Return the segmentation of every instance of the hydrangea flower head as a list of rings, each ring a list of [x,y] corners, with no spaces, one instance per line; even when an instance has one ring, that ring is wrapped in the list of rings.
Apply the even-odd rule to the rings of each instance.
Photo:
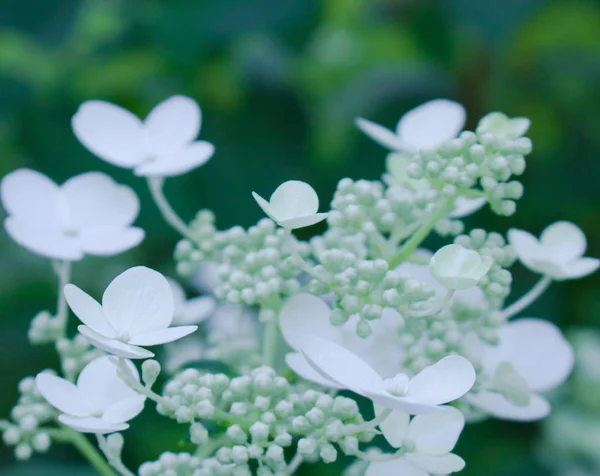
[[[580,228],[570,222],[560,221],[549,226],[542,231],[539,240],[533,235],[523,230],[511,229],[508,233],[508,239],[523,264],[531,270],[548,276],[556,280],[576,279],[586,276],[596,271],[600,265],[600,260],[595,258],[583,257],[587,246],[587,240]]]
[[[411,110],[401,117],[397,124],[395,132],[375,123],[362,118],[356,118],[356,125],[366,134],[380,144],[394,151],[407,152],[422,150],[433,150],[450,140],[456,138],[463,128],[466,120],[466,113],[463,106],[456,102],[444,99],[437,99],[425,103]]]
[[[253,196],[259,205],[267,215],[283,228],[290,229],[302,228],[313,225],[323,220],[327,217],[328,213],[318,213],[319,201],[317,194],[309,184],[301,181],[287,181],[280,185],[271,196],[268,202],[253,191]]]
[[[316,371],[339,387],[351,390],[372,400],[375,404],[388,408],[412,414],[428,413],[436,410],[437,406],[458,399],[469,391],[475,382],[475,371],[471,363],[464,357],[453,355],[444,358],[435,364],[424,369],[412,378],[401,372],[390,379],[385,379],[363,359],[338,344],[316,336],[307,336],[302,345],[302,353]]]
[[[531,318],[522,318],[504,325],[499,332],[499,343],[496,347],[484,344],[474,353],[479,353],[483,367],[484,378],[487,382],[487,389],[466,396],[470,403],[482,409],[487,413],[498,418],[521,421],[532,421],[546,417],[550,411],[550,403],[537,392],[546,392],[558,387],[567,379],[574,366],[574,351],[559,329],[553,324],[544,320]]]
[[[197,324],[205,320],[215,311],[217,304],[215,299],[211,296],[201,296],[188,299],[187,298],[183,289],[174,279],[167,279],[172,290],[174,309],[173,324],[180,325],[188,325]]]
[[[135,392],[118,376],[116,363],[112,362],[110,356],[104,356],[91,361],[81,372],[75,384],[46,371],[37,375],[36,382],[38,389],[47,401],[61,412],[58,418],[60,422],[79,431],[100,434],[111,433],[127,429],[129,426],[126,422],[138,415],[144,408],[145,397]],[[134,377],[139,381],[139,375],[135,367],[130,361],[125,361]]]
[[[151,177],[164,177],[180,175],[204,164],[211,158],[214,152],[214,146],[208,142],[196,140],[201,128],[201,111],[198,105],[193,99],[183,96],[172,96],[155,107],[143,121],[130,112],[118,106],[105,101],[91,100],[82,104],[72,119],[73,132],[81,143],[96,156],[116,166],[134,169],[135,175]]]
[[[476,286],[479,281],[490,269],[493,262],[492,258],[486,256],[482,256],[476,251],[467,249],[460,245],[456,244],[451,244],[443,247],[434,254],[430,261],[430,271],[432,276],[441,284],[447,288],[455,290],[467,289]]]
[[[73,261],[82,259],[86,254],[102,256],[114,255],[137,246],[144,239],[144,230],[131,226],[139,213],[139,200],[131,188],[117,184],[107,175],[97,172],[85,173],[71,178],[59,186],[47,177],[31,169],[19,169],[3,177],[0,186],[2,203],[8,214],[4,224],[6,230],[15,241],[29,250],[46,257]]]
[[[394,474],[410,476],[427,476],[431,474],[447,474],[460,471],[466,466],[464,460],[455,454],[451,453],[464,427],[465,419],[460,411],[452,407],[441,407],[437,412],[424,415],[418,415],[411,419],[407,413],[393,412],[379,426],[384,436],[390,445],[395,448],[404,448],[406,452],[398,458],[382,462],[374,462],[370,464],[365,476],[390,475]],[[378,414],[380,409],[375,409]]]
[[[111,282],[104,293],[101,304],[77,287],[71,284],[66,285],[64,292],[69,306],[83,324],[78,327],[79,332],[93,345],[117,356],[128,358],[145,358],[154,357],[153,353],[141,347],[162,344],[176,340],[194,332],[198,326],[169,327],[173,319],[174,310],[173,295],[168,281],[162,274],[145,267],[140,266],[129,269],[118,276]]]

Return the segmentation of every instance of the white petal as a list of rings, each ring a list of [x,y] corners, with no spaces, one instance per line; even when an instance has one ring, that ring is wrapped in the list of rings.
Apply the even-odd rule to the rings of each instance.
[[[105,337],[95,332],[89,328],[83,325],[78,326],[78,330],[88,342],[98,348],[116,356],[133,359],[144,359],[154,357],[154,353],[142,348],[122,342],[118,340]]]
[[[365,473],[365,476],[430,476],[426,472],[416,467],[404,459],[402,458],[398,458],[387,461],[375,462],[370,463]]]
[[[104,312],[110,324],[119,332],[127,332],[131,336],[167,328],[172,321],[173,313],[173,299],[170,287],[165,277],[158,272],[143,266],[137,266],[129,269],[117,276],[108,286],[103,296],[102,303]]]
[[[69,381],[46,372],[42,372],[36,376],[36,385],[39,391],[46,400],[53,406],[62,412],[77,416],[89,416],[92,410],[78,388]]]
[[[429,268],[432,276],[441,284],[450,289],[462,290],[475,286],[480,279],[488,272],[493,262],[492,258],[485,256],[481,256],[477,251],[465,248],[458,244],[450,244],[439,249],[431,258]]]
[[[393,411],[383,422],[378,425],[387,442],[394,448],[400,448],[404,443],[408,430],[410,422],[410,416],[408,413],[397,411]],[[375,415],[379,416],[385,408],[374,404]]]
[[[545,418],[550,412],[550,404],[543,398],[536,394],[532,395],[529,405],[524,407],[515,405],[507,400],[501,395],[494,392],[484,391],[470,394],[466,398],[470,403],[483,410],[490,415],[496,418],[519,421],[533,421]]]
[[[564,382],[572,371],[574,363],[574,353],[570,344],[564,337],[558,327],[551,323],[542,319],[524,318],[507,323],[499,330],[499,346],[488,346],[483,358],[483,362],[486,372],[493,373],[498,365],[504,361],[512,363],[516,371],[524,378],[531,389],[537,391],[546,391],[556,388]]]
[[[414,415],[425,414],[437,411],[439,407],[433,404],[423,402],[407,397],[397,397],[384,390],[372,391],[364,390],[361,394],[370,399],[375,404],[387,408]]]
[[[333,342],[340,344],[342,340],[341,336],[340,329],[335,327],[330,323],[329,318],[331,311],[330,307],[320,298],[307,293],[299,293],[288,299],[280,311],[279,316],[280,327],[283,337],[286,341],[294,350],[299,351],[307,335],[315,335]]]
[[[394,151],[401,151],[406,149],[403,145],[399,137],[392,131],[380,125],[368,120],[361,118],[356,118],[355,123],[358,128],[368,136],[383,146]]]
[[[338,384],[326,378],[314,369],[313,368],[301,353],[289,353],[285,355],[285,360],[288,367],[301,377],[305,379],[326,387],[335,388],[341,388]]]
[[[113,357],[109,356],[103,356],[93,360],[84,367],[77,380],[77,386],[87,401],[92,406],[94,410],[105,410],[123,400],[126,400],[139,395],[133,390],[118,376],[116,363]],[[136,367],[128,360],[127,364],[134,377],[139,381],[139,377]]]
[[[129,225],[135,221],[140,209],[139,199],[131,188],[114,182],[111,177],[99,172],[89,172],[74,177],[66,181],[61,187],[61,192],[68,202],[70,223],[76,231],[85,231],[91,228],[100,227],[121,227]]]
[[[215,149],[211,143],[204,141],[197,141],[191,143],[174,153],[162,155],[153,160],[144,162],[135,168],[135,174],[139,176],[156,177],[168,177],[181,175],[205,164],[211,158],[214,153]]]
[[[484,206],[486,202],[486,198],[470,198],[459,196],[455,202],[453,211],[448,215],[452,218],[462,218],[470,215],[474,213],[480,209]]]
[[[458,103],[443,99],[436,99],[423,104],[406,113],[400,120],[397,126],[397,135],[410,150],[428,150],[435,149],[451,139],[456,138],[464,126],[466,119],[466,113],[464,107]]]
[[[129,428],[129,425],[125,423],[119,423],[115,424],[107,422],[102,419],[93,417],[81,418],[63,414],[58,417],[60,422],[82,433],[107,434],[125,430]]]
[[[584,277],[596,271],[600,266],[600,259],[585,257],[584,258],[580,258],[572,262],[564,264],[562,267],[562,271],[559,276],[555,276],[560,279],[576,279]]]
[[[140,163],[146,159],[146,152],[143,146],[145,141],[145,133],[142,123],[137,116],[118,106],[104,101],[93,100],[83,103],[72,118],[72,129],[78,140],[91,152],[100,158],[108,162],[121,167],[130,168]]]
[[[518,257],[525,266],[531,267],[531,261],[538,258],[543,255],[543,251],[537,238],[531,234],[525,231],[516,229],[510,229],[507,235],[509,243],[515,251]]]
[[[279,221],[279,225],[289,230],[307,227],[307,226],[311,226],[322,221],[326,219],[329,213],[316,213],[316,214]]]
[[[82,259],[84,255],[83,251],[77,246],[77,241],[54,229],[41,228],[19,220],[13,217],[7,217],[4,222],[4,227],[13,240],[30,251],[49,258],[76,261]]]
[[[316,336],[309,336],[302,344],[301,351],[313,367],[344,388],[360,393],[364,390],[379,391],[383,389],[383,381],[377,372],[359,357],[346,349],[335,343]]]
[[[142,412],[146,398],[142,395],[137,395],[127,399],[121,400],[105,409],[102,419],[110,423],[122,423],[132,419]]]
[[[145,234],[143,229],[135,227],[124,227],[116,228],[97,228],[81,233],[77,238],[77,243],[87,254],[99,256],[111,256],[126,251],[135,247],[144,240]]]
[[[153,108],[144,121],[144,126],[147,132],[148,150],[154,155],[168,155],[178,152],[182,147],[195,139],[199,135],[201,124],[201,111],[197,103],[191,98],[179,95],[170,97]]]
[[[540,240],[545,252],[558,262],[567,262],[583,256],[587,246],[586,236],[581,229],[572,223],[565,221],[559,221],[551,225],[544,229],[540,236]]]
[[[182,325],[189,325],[196,324],[205,320],[215,311],[217,304],[216,300],[210,296],[201,296],[186,301],[177,309],[176,307],[173,324]]]
[[[258,204],[268,217],[272,219],[273,221],[277,222],[277,218],[274,216],[273,211],[269,202],[267,201],[262,197],[256,193],[252,191],[252,195]]]
[[[436,412],[424,415],[419,415],[414,417],[408,430],[408,439],[414,443],[417,452],[432,455],[443,455],[451,452],[456,444],[464,427],[465,419],[462,413],[458,410],[452,407],[442,407]]]
[[[318,212],[319,202],[318,196],[312,187],[305,182],[292,180],[283,183],[274,191],[270,198],[271,211],[278,221],[287,220],[312,216]]]
[[[422,469],[428,473],[436,475],[444,475],[450,473],[461,471],[465,466],[464,460],[458,456],[452,453],[443,455],[430,455],[416,452],[407,453],[407,454],[403,457],[413,465]]]
[[[94,331],[104,336],[112,338],[117,337],[117,332],[111,327],[103,313],[101,305],[89,295],[73,284],[67,284],[64,289],[64,295],[69,306],[73,312],[81,322]]]
[[[424,369],[414,377],[410,381],[407,397],[420,402],[436,405],[447,403],[456,400],[468,392],[474,384],[476,376],[473,366],[466,358],[460,356],[452,355],[442,359],[435,364]]]
[[[59,192],[58,186],[46,176],[30,169],[19,169],[4,176],[0,184],[0,194],[3,206],[8,214],[27,224],[35,225],[39,228],[47,228],[53,230],[60,230],[61,226],[57,209]]]
[[[199,328],[196,326],[182,326],[178,327],[173,327],[165,329],[160,329],[146,333],[137,334],[129,340],[130,345],[145,346],[149,346],[158,345],[174,341],[184,337],[196,331]]]

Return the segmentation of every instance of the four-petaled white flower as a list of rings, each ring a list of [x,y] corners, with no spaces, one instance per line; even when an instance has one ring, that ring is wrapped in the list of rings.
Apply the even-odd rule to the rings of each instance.
[[[105,101],[95,100],[87,101],[81,105],[72,119],[73,132],[81,143],[95,155],[116,166],[133,169],[137,176],[164,177],[181,175],[207,162],[214,153],[214,146],[208,142],[195,140],[201,129],[201,111],[198,105],[193,99],[183,96],[173,96],[154,107],[144,121],[125,109]]]
[[[65,286],[64,293],[69,306],[83,324],[78,327],[79,332],[94,346],[118,356],[128,358],[145,358],[154,357],[153,353],[139,346],[150,346],[162,344],[179,339],[195,331],[198,326],[169,327],[173,318],[173,297],[170,285],[164,275],[145,267],[140,266],[129,269],[118,276],[111,282],[104,293],[101,304],[77,287],[71,284]]]
[[[547,227],[542,232],[539,240],[533,235],[525,231],[514,229],[509,230],[508,239],[522,263],[531,270],[548,276],[556,280],[574,279],[583,277],[596,271],[600,265],[600,260],[595,258],[583,257],[587,244],[585,235],[576,225],[565,221],[559,221]]]
[[[464,427],[465,419],[460,411],[452,407],[441,407],[438,411],[425,415],[419,415],[412,418],[406,413],[394,412],[383,421],[379,426],[384,436],[390,445],[395,448],[402,448],[406,451],[397,458],[386,461],[371,462],[364,476],[400,475],[405,476],[427,476],[431,474],[440,475],[461,471],[465,466],[464,460],[455,454],[451,453]]]
[[[470,288],[476,286],[480,279],[487,274],[493,263],[492,257],[486,256],[481,256],[477,251],[464,248],[463,246],[456,244],[451,244],[440,248],[431,258],[429,266],[431,274],[438,282],[447,288],[453,290],[461,290]]]
[[[494,347],[476,340],[470,342],[474,356],[479,356],[483,367],[482,391],[471,393],[466,397],[469,402],[492,416],[503,419],[522,421],[532,421],[546,417],[550,411],[550,403],[537,393],[550,391],[563,383],[572,371],[574,363],[574,353],[570,344],[555,325],[541,319],[523,318],[504,325],[499,331],[499,344]]]
[[[215,299],[211,296],[201,296],[188,299],[187,298],[183,289],[174,279],[168,279],[173,297],[173,307],[174,311],[172,324],[177,325],[190,325],[197,324],[205,320],[215,311],[217,304]]]
[[[45,371],[37,375],[36,380],[37,388],[47,401],[62,413],[58,418],[60,422],[81,432],[101,434],[111,433],[126,430],[129,426],[128,421],[135,417],[143,410],[145,397],[135,392],[118,376],[116,362],[112,362],[113,357],[104,356],[96,359],[87,364],[78,377],[76,385],[64,379]],[[130,361],[126,361],[132,375],[139,381],[139,376],[136,368]]]
[[[44,175],[29,169],[19,169],[3,177],[0,186],[1,199],[8,216],[4,222],[5,229],[16,242],[31,251],[53,259],[81,260],[86,254],[104,256],[113,255],[137,246],[144,239],[144,230],[131,226],[139,213],[139,199],[129,187],[117,184],[107,175],[97,172],[85,173],[71,178],[59,186]]]
[[[405,374],[400,373],[389,379],[385,379],[363,359],[340,345],[320,337],[307,335],[303,340],[301,350],[306,359],[321,376],[339,387],[351,390],[370,399],[376,404],[389,409],[398,410],[412,414],[428,413],[436,410],[438,406],[460,398],[470,390],[475,381],[476,375],[472,364],[464,357],[451,355],[424,369],[412,378]]]
[[[436,99],[425,103],[409,111],[401,117],[394,132],[382,126],[362,118],[356,118],[356,125],[366,134],[380,144],[394,151],[403,152],[413,152],[421,150],[432,150],[457,137],[463,128],[466,120],[466,112],[461,104],[445,99]]]
[[[307,227],[317,223],[323,220],[327,217],[328,213],[318,213],[319,201],[317,194],[309,184],[301,181],[287,181],[280,185],[273,193],[268,202],[256,193],[252,192],[254,198],[267,215],[283,228],[292,229]]]
[[[529,128],[531,123],[528,118],[522,117],[510,118],[504,114],[499,112],[494,112],[488,114],[480,120],[476,131],[478,135],[481,135],[491,133],[498,137],[502,137],[513,140],[523,136]]]
[[[400,315],[392,309],[384,309],[382,317],[371,324],[372,333],[367,340],[357,336],[356,327],[358,316],[352,316],[343,326],[333,326],[330,321],[331,308],[320,298],[307,293],[299,293],[290,298],[281,309],[279,315],[280,329],[285,340],[295,351],[286,355],[286,364],[303,378],[328,387],[340,387],[334,381],[325,378],[311,366],[301,352],[302,345],[307,336],[315,335],[343,346],[363,359],[384,377],[392,377],[402,370],[401,363],[404,357],[397,329],[402,322]]]

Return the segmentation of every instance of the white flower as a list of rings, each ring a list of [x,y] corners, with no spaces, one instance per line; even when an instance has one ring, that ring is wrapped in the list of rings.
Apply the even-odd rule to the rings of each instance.
[[[367,135],[382,145],[394,151],[411,152],[422,150],[432,150],[437,148],[452,139],[456,138],[465,125],[466,115],[463,106],[458,103],[444,99],[437,99],[425,103],[407,112],[399,121],[394,132],[382,126],[362,118],[356,118],[356,125]]]
[[[320,298],[307,293],[299,293],[290,298],[284,305],[280,311],[279,320],[281,332],[288,345],[296,351],[286,355],[286,364],[299,375],[306,379],[327,387],[340,387],[334,382],[325,378],[313,368],[301,353],[301,348],[306,336],[315,335],[341,345],[362,358],[380,374],[385,377],[392,377],[402,370],[401,363],[404,357],[396,327],[402,323],[402,319],[398,313],[391,309],[385,309],[381,318],[371,323],[372,334],[367,340],[357,336],[355,328],[359,316],[352,316],[343,326],[333,326],[330,322],[331,308]]]
[[[574,224],[564,221],[559,221],[547,227],[542,232],[539,240],[531,234],[525,231],[514,229],[509,230],[508,239],[522,263],[531,270],[548,276],[556,280],[574,279],[583,277],[596,271],[600,265],[600,260],[594,258],[582,257],[587,247],[587,242],[584,233]]]
[[[129,269],[118,276],[111,282],[104,293],[101,304],[77,287],[71,284],[65,286],[64,293],[69,306],[83,324],[78,327],[79,332],[94,346],[118,356],[128,358],[145,358],[154,357],[153,353],[139,346],[150,346],[162,344],[179,339],[195,331],[198,326],[169,327],[173,318],[173,295],[167,279],[159,272],[140,266]]]
[[[484,386],[481,391],[467,395],[467,401],[497,418],[522,421],[530,421],[544,418],[550,411],[550,404],[537,392],[545,392],[556,388],[565,381],[571,372],[574,364],[574,354],[572,348],[559,329],[553,324],[540,319],[528,318],[516,320],[505,325],[499,330],[499,345],[493,346],[481,343],[475,343],[479,348],[474,350],[474,354],[479,354],[483,367]]]
[[[126,430],[129,426],[126,422],[138,415],[143,409],[145,398],[134,391],[118,376],[116,364],[111,361],[111,356],[104,356],[96,359],[87,364],[80,374],[75,385],[64,379],[47,372],[43,372],[37,375],[36,382],[37,388],[47,401],[62,413],[58,418],[60,422],[79,431],[100,434],[110,433]],[[136,367],[129,361],[125,361],[134,377],[139,381],[139,377]]]
[[[129,111],[108,102],[96,100],[87,101],[81,105],[72,119],[73,132],[81,143],[94,154],[100,158],[116,166],[134,169],[136,176],[163,177],[180,175],[206,163],[214,153],[214,146],[208,142],[195,140],[201,129],[201,111],[198,105],[193,99],[183,96],[173,96],[154,107],[143,122]]]
[[[530,120],[524,117],[510,118],[504,114],[499,112],[494,112],[488,114],[480,120],[476,132],[480,135],[490,133],[494,134],[496,136],[502,136],[509,139],[516,139],[523,136],[526,133],[530,126]]]
[[[171,290],[173,296],[174,312],[172,324],[179,325],[186,325],[197,324],[205,320],[215,311],[217,303],[215,299],[211,296],[203,296],[187,299],[183,288],[174,280],[168,279]]]
[[[385,379],[363,359],[338,344],[320,337],[306,335],[300,349],[306,359],[321,376],[339,387],[351,390],[370,399],[376,404],[386,408],[414,414],[428,413],[436,410],[437,406],[458,399],[470,390],[474,383],[476,377],[474,368],[468,360],[461,356],[453,355],[444,358],[435,364],[424,369],[411,379],[405,374],[400,373],[390,379]]]
[[[418,415],[411,419],[407,413],[393,412],[379,425],[385,438],[393,448],[404,448],[406,452],[396,459],[379,462],[372,462],[369,466],[365,476],[399,475],[406,476],[427,476],[431,474],[446,474],[461,471],[465,466],[464,460],[455,454],[451,453],[464,427],[464,417],[460,411],[452,407],[441,407],[438,411],[425,415]]]
[[[113,255],[135,247],[144,239],[144,230],[131,226],[139,213],[139,200],[131,188],[117,184],[107,175],[97,172],[85,173],[71,178],[59,186],[42,174],[30,169],[20,169],[6,175],[2,180],[0,186],[1,199],[8,216],[4,222],[5,229],[15,241],[29,250],[44,256],[56,259],[79,260],[86,254],[104,256]]]
[[[269,202],[254,192],[251,193],[259,205],[267,215],[282,227],[288,229],[292,229],[301,228],[315,224],[323,220],[327,217],[328,213],[318,213],[319,201],[317,194],[309,184],[299,181],[287,181],[280,185],[271,196]]]
[[[438,282],[447,288],[457,290],[467,289],[476,286],[480,279],[487,274],[493,263],[493,259],[488,256],[482,256],[476,251],[467,249],[460,245],[456,244],[451,244],[443,247],[436,252],[431,259],[429,266],[431,274]]]

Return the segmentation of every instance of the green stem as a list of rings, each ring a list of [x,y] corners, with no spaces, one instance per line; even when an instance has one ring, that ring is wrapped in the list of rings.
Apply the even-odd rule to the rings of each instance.
[[[70,282],[71,266],[71,262],[66,260],[54,262],[54,269],[58,278],[58,289],[56,318],[61,324],[61,337],[65,337],[66,335],[68,311],[67,303],[64,294],[64,287]]]
[[[292,475],[295,473],[298,468],[303,462],[304,461],[301,455],[297,452],[292,459],[286,469],[287,474]]]
[[[366,432],[372,430],[390,416],[393,410],[386,408],[377,416],[373,419],[369,421],[363,423],[359,425],[352,426],[347,434],[353,434],[361,432]]]
[[[275,316],[268,321],[265,326],[263,337],[263,364],[267,366],[273,367],[275,363],[276,352],[277,350],[278,326],[277,317]]]
[[[163,188],[164,179],[157,177],[149,177],[147,182],[151,195],[163,217],[168,224],[186,238],[192,241],[196,241],[191,231],[186,224],[177,214],[169,204],[163,192],[162,186]]]
[[[429,219],[421,225],[421,226],[392,258],[388,261],[390,268],[395,268],[412,254],[415,250],[429,234],[439,220],[452,209],[455,199],[451,198],[446,201]]]
[[[116,474],[106,461],[99,451],[96,449],[84,435],[68,427],[64,427],[64,428],[53,433],[54,438],[73,444],[78,450],[90,463],[99,474],[103,476],[116,476]]]
[[[543,276],[530,291],[525,294],[519,299],[502,311],[502,314],[505,319],[509,319],[530,305],[548,288],[553,279],[548,276]]]

